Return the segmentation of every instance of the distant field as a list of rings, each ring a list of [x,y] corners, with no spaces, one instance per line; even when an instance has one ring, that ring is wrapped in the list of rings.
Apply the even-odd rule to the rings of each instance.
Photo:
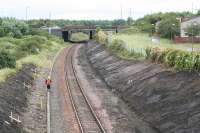
[[[179,49],[190,51],[192,47],[192,44],[175,44],[170,41],[171,40],[164,39],[160,39],[160,44],[153,43],[151,40],[151,37],[148,36],[148,34],[140,33],[137,33],[133,34],[129,34],[131,35],[125,34],[120,34],[114,35],[113,34],[112,39],[119,39],[123,40],[126,44],[127,49],[133,49],[133,48],[137,51],[143,51],[142,49],[149,46],[154,47],[170,48]],[[194,47],[196,50],[200,49],[200,44],[195,44]]]

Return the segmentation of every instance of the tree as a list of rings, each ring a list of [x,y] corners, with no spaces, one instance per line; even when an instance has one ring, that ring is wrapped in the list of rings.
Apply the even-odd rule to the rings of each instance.
[[[178,33],[179,32],[177,28],[178,28],[177,25],[179,26],[179,23],[176,22],[176,18],[180,18],[180,17],[192,17],[195,16],[196,14],[194,14],[190,12],[167,12],[167,13],[162,13],[160,12],[160,13],[155,13],[150,15],[145,15],[143,18],[140,18],[140,19],[136,20],[135,24],[133,25],[136,26],[140,30],[144,32],[147,32],[150,33],[152,31],[152,26],[151,26],[152,24],[156,24],[158,21],[162,21],[162,23],[166,23],[164,21],[167,21],[168,18],[170,21],[167,22],[170,22],[169,24],[167,24],[168,25],[168,29],[167,30],[169,31],[165,34],[163,30],[162,35],[166,37],[167,36],[169,39],[171,35],[170,35],[172,30],[172,34],[180,34]],[[176,24],[176,26],[175,26],[176,28],[173,27],[171,27],[171,24]],[[173,21],[172,22],[170,22],[173,17]],[[165,27],[167,27],[166,25]],[[161,27],[162,28],[162,27]]]
[[[180,33],[180,24],[178,20],[174,17],[172,16],[173,17],[169,17],[162,20],[161,21],[158,27],[158,32],[160,33],[161,37],[167,38],[171,39],[172,38],[176,35],[179,35]]]
[[[197,16],[200,16],[200,8],[197,12]]]
[[[130,27],[134,22],[133,20],[132,17],[128,17],[127,19],[127,23]]]
[[[0,20],[0,26],[1,26],[3,21],[1,17]]]
[[[127,24],[125,23],[127,22],[123,19],[116,19],[118,20],[114,20],[113,23],[114,26],[123,25]]]
[[[6,36],[6,35],[14,37],[19,38],[23,35],[27,34],[29,30],[29,29],[28,25],[24,22],[20,20],[18,20],[11,18],[6,18],[2,19],[2,21],[0,27],[0,36],[3,37],[1,36]]]

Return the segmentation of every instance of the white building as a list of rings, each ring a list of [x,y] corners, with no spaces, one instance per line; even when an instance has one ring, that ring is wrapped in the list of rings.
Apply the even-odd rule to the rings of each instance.
[[[200,16],[196,16],[198,17],[194,17],[189,19],[185,19],[184,21],[184,18],[181,22],[181,28],[180,26],[181,32],[181,37],[188,37],[188,33],[187,33],[186,29],[192,25],[200,25]]]

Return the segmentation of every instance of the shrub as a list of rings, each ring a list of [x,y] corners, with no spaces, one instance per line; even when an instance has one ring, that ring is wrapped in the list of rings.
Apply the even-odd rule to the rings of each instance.
[[[165,58],[168,53],[170,50],[169,49],[167,50],[163,50],[159,51],[157,59],[157,63],[165,63]]]
[[[146,59],[150,59],[153,62],[159,63],[163,63],[170,67],[174,67],[176,70],[180,70],[180,71],[184,70],[191,71],[200,71],[200,53],[188,52],[180,50],[169,49],[165,49],[155,48],[148,47],[145,49],[146,55]]]
[[[113,40],[113,41],[109,46],[110,49],[116,51],[122,51],[126,48],[124,48],[125,42],[121,40],[117,39]]]
[[[200,55],[198,54],[196,54],[194,58],[195,62],[194,65],[193,69],[194,67],[194,70],[200,71]]]
[[[64,40],[56,36],[53,36],[53,35],[48,39],[51,41],[58,42],[56,43],[63,44],[64,42]]]
[[[146,47],[145,50],[146,55],[146,59],[149,59],[151,55],[152,49],[151,47]]]
[[[151,52],[150,57],[151,61],[156,62],[159,54],[158,55],[159,49],[157,48],[153,48]]]
[[[40,36],[37,35],[33,36],[29,39],[37,41],[39,44],[44,44],[47,40],[47,38],[43,36]]]
[[[131,51],[127,51],[128,53],[128,57],[138,58],[143,57],[143,54],[135,51],[133,48]]]
[[[175,66],[175,60],[176,62],[177,52],[178,54],[179,50],[173,50],[173,49],[169,51],[166,55],[165,62],[166,62],[168,66],[173,67]]]
[[[23,52],[27,54],[38,54],[42,47],[40,43],[39,43],[35,40],[26,40],[28,41],[24,41],[26,42],[24,43],[20,45],[19,44],[18,50]]]
[[[36,28],[31,28],[29,32],[30,35],[35,35],[47,37],[48,39],[52,37],[51,36],[47,31]]]
[[[47,38],[43,36],[33,35],[35,36],[28,35],[30,36],[26,36],[22,39],[26,42],[27,41],[33,41],[33,40],[37,42],[38,44],[42,44],[46,43],[47,39]]]
[[[9,53],[9,52],[2,49],[1,51],[0,49],[0,69],[5,68],[15,68],[16,64],[16,60],[13,55]]]
[[[104,32],[100,30],[101,31],[97,32],[97,34],[95,36],[97,42],[104,45],[108,44],[108,37],[107,36]]]

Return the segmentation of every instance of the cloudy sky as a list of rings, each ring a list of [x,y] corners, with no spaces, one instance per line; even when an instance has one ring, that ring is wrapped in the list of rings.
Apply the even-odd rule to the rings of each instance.
[[[192,11],[196,12],[197,9],[200,9],[200,0],[1,0],[0,9],[0,17],[4,16],[15,17],[21,19],[26,19],[26,10],[28,19],[47,18],[51,17],[51,19],[57,19],[61,18],[66,19],[77,19],[75,20],[84,19],[117,19],[121,18],[121,17],[125,19],[129,16],[131,16],[135,19],[144,16],[144,15],[161,11],[161,12],[176,11]],[[121,12],[122,9],[122,14]]]

